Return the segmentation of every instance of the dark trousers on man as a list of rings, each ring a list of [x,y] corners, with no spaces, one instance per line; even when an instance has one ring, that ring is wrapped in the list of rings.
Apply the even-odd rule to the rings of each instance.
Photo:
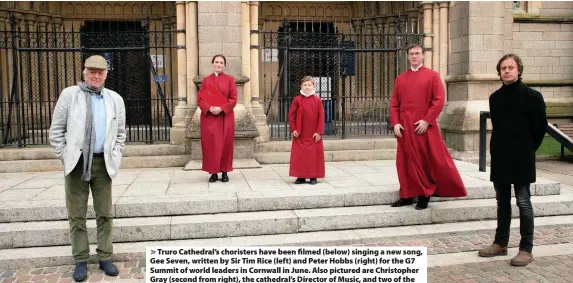
[[[83,157],[81,157],[73,171],[65,177],[66,203],[70,228],[70,233],[73,257],[76,263],[81,262],[87,262],[90,253],[86,223],[86,218],[90,188],[93,196],[93,205],[96,217],[97,229],[97,247],[96,251],[101,261],[110,260],[113,252],[112,239],[112,181],[107,172],[104,158],[94,156],[92,166],[92,179],[88,182],[81,179],[83,172]]]
[[[521,239],[519,247],[519,250],[532,253],[533,244],[534,222],[533,208],[531,203],[530,184],[522,185],[518,185],[514,184],[514,189],[517,205],[519,209],[520,219],[520,231]],[[497,208],[497,226],[494,243],[502,247],[507,247],[509,242],[511,218],[512,211],[511,206],[511,184],[498,184],[494,183],[494,187],[496,192]]]

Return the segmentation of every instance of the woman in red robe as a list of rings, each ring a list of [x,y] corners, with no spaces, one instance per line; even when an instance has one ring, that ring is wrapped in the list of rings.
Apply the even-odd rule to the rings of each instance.
[[[418,43],[408,47],[408,59],[412,68],[397,77],[390,103],[391,124],[397,137],[397,151],[396,162],[398,177],[400,185],[400,199],[391,205],[397,207],[414,203],[412,197],[418,197],[419,201],[416,207],[418,210],[427,208],[430,196],[451,197],[463,197],[467,195],[464,184],[443,140],[437,126],[437,119],[444,106],[445,99],[443,84],[438,73],[423,66],[424,51]]]
[[[322,138],[324,131],[324,111],[321,98],[315,95],[313,78],[309,76],[305,76],[301,82],[301,88],[300,95],[295,96],[289,111],[289,125],[293,136],[290,163],[289,176],[297,178],[294,184],[300,184],[305,183],[307,178],[310,179],[309,183],[313,185],[317,183],[317,178],[324,178],[325,174],[325,169],[324,148]]]
[[[235,127],[234,110],[237,100],[237,90],[234,77],[223,73],[226,63],[226,58],[222,55],[215,55],[212,60],[214,71],[211,75],[205,77],[201,82],[199,93],[212,85],[229,101],[219,106],[210,105],[198,95],[198,105],[201,110],[200,122],[200,126],[202,153],[202,170],[211,174],[208,182],[214,182],[218,180],[218,173],[222,172],[221,181],[226,182],[230,181],[226,172],[232,171],[232,167],[234,148],[234,139]]]

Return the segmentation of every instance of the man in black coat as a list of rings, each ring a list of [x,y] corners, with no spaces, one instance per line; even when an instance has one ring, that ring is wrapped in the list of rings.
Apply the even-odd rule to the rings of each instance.
[[[509,262],[515,266],[525,266],[531,262],[533,258],[532,254],[534,227],[534,215],[531,202],[530,185],[536,181],[535,153],[542,143],[547,128],[546,107],[541,93],[525,85],[521,80],[523,65],[519,57],[514,54],[507,54],[500,59],[497,65],[498,74],[503,82],[502,86],[490,96],[489,103],[491,120],[493,129],[490,142],[491,168],[490,180],[494,183],[497,203],[497,226],[494,243],[490,246],[479,251],[478,255],[484,257],[491,257],[501,255],[507,255],[507,247],[509,240],[511,216],[511,185],[513,184],[518,208],[520,213],[520,231],[521,239],[519,247],[519,253]]]

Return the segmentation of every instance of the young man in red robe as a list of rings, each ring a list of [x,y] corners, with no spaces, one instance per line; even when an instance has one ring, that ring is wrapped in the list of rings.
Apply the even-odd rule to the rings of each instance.
[[[234,110],[237,100],[237,90],[234,77],[223,73],[224,68],[226,64],[226,58],[222,55],[215,55],[212,60],[214,71],[211,75],[205,77],[202,81],[200,88],[199,93],[212,85],[229,101],[219,106],[210,105],[198,95],[198,105],[201,109],[200,126],[202,154],[202,170],[208,172],[211,176],[208,182],[214,182],[218,180],[218,173],[222,171],[222,176],[221,181],[226,182],[230,181],[226,172],[232,171],[232,167],[234,148],[234,139],[235,127]]]
[[[289,123],[291,132],[293,137],[292,144],[289,175],[297,178],[294,184],[300,184],[305,183],[307,178],[311,180],[308,182],[312,185],[317,184],[317,178],[325,178],[325,167],[324,148],[322,138],[324,131],[324,111],[321,98],[315,95],[313,78],[309,76],[305,76],[301,81],[301,86],[300,95],[295,96],[289,111]]]
[[[396,163],[400,187],[400,199],[392,204],[392,208],[413,204],[413,197],[418,197],[417,210],[426,209],[431,196],[450,197],[462,197],[467,195],[464,185],[457,169],[440,134],[436,121],[444,105],[444,88],[438,73],[423,66],[424,51],[421,45],[415,44],[408,47],[408,58],[411,69],[399,75],[396,80],[390,104],[391,124],[397,137],[397,150]]]

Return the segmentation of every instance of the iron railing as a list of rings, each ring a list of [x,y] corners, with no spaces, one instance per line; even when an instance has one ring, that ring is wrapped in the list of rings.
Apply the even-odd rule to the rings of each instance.
[[[171,25],[162,25],[160,21],[140,21],[124,22],[102,21],[83,21],[82,26],[78,27],[72,24],[58,28],[54,25],[41,25],[19,22],[12,16],[5,26],[10,27],[5,30],[0,30],[0,101],[0,130],[3,136],[1,143],[8,146],[44,145],[48,144],[48,133],[55,105],[63,89],[76,84],[82,80],[83,63],[86,58],[95,54],[104,56],[109,64],[109,68],[105,86],[123,96],[126,108],[127,142],[147,142],[170,141],[171,114],[174,108],[176,81],[175,64],[176,60],[175,31],[170,29]]]
[[[266,22],[259,33],[262,62],[261,92],[272,139],[291,139],[288,123],[288,112],[293,99],[300,91],[300,81],[304,75],[314,76],[316,92],[322,99],[325,115],[325,137],[342,138],[357,136],[392,135],[389,125],[389,103],[396,76],[407,68],[406,45],[413,43],[421,43],[422,37],[417,28],[412,28],[406,20],[399,17],[392,23],[393,31],[374,25],[358,28],[344,22],[291,22],[287,20],[280,22]]]

